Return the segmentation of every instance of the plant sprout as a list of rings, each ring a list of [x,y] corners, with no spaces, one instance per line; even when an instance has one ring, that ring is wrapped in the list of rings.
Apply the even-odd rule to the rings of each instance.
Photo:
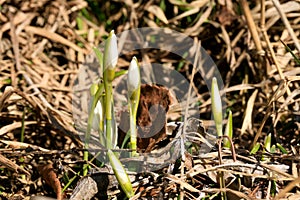
[[[218,137],[222,137],[223,136],[222,125],[223,116],[222,115],[222,104],[219,90],[217,82],[217,80],[214,76],[212,80],[211,91],[211,98],[212,110],[216,127]],[[217,174],[220,186],[221,189],[225,188],[225,185],[224,172],[218,172]],[[221,192],[221,198],[222,200],[226,200],[227,199],[226,192]]]
[[[264,148],[263,153],[265,153],[265,151],[270,152],[271,152],[271,133],[269,133],[265,138],[264,144]],[[262,161],[269,161],[269,157],[268,159],[264,154],[262,157]]]
[[[133,150],[132,155],[136,155],[137,143],[137,133],[136,124],[137,112],[140,96],[140,83],[141,85],[140,76],[140,72],[138,64],[136,57],[133,57],[128,70],[128,77],[127,81],[128,93],[129,108],[130,114],[130,139],[131,149]]]
[[[99,138],[100,144],[108,149],[107,156],[110,163],[112,167],[116,177],[121,187],[125,193],[128,198],[132,197],[134,194],[131,182],[127,174],[125,169],[116,154],[111,150],[117,147],[117,136],[118,136],[114,114],[113,95],[113,90],[112,83],[116,76],[115,72],[118,58],[117,41],[116,35],[111,31],[107,40],[106,39],[104,54],[103,54],[96,48],[94,48],[95,53],[98,60],[100,64],[100,70],[104,74],[99,78],[103,77],[103,82],[97,83],[92,84],[90,89],[91,97],[91,103],[86,134],[85,137],[85,148],[87,149],[89,145],[89,141],[91,129],[97,130],[99,133]],[[88,153],[86,150],[84,154],[84,158],[87,162],[88,158]],[[88,169],[85,165],[83,169],[84,173],[82,174],[86,175]]]
[[[114,145],[112,144],[113,138],[115,133],[112,132],[112,122],[113,118],[112,114],[113,98],[113,91],[112,82],[114,79],[115,74],[115,70],[117,63],[118,57],[117,40],[116,36],[113,31],[111,31],[107,40],[106,39],[104,54],[103,60],[104,74],[103,78],[104,78],[105,96],[104,103],[105,101],[105,106],[106,128],[106,147],[109,149],[113,148]]]
[[[224,138],[224,147],[226,148],[230,148],[231,146],[230,139],[232,139],[233,134],[232,113],[233,112],[229,111],[228,121],[227,122],[225,131],[224,135],[225,135],[229,138]]]
[[[223,118],[222,113],[222,104],[220,95],[218,86],[217,81],[215,77],[213,77],[212,82],[211,88],[211,92],[212,110],[213,114],[215,123],[216,124],[216,128],[218,136],[220,137],[223,135],[222,130],[222,122]]]

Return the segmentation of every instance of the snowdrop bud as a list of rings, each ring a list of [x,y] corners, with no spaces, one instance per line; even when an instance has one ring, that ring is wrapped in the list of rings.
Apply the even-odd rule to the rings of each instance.
[[[134,194],[131,182],[121,162],[120,161],[113,152],[109,149],[107,153],[110,163],[118,181],[121,187],[125,193],[128,198],[132,197]]]
[[[215,77],[213,77],[212,81],[211,92],[212,110],[214,118],[215,124],[216,124],[217,132],[218,136],[222,136],[222,118],[223,120],[222,111],[222,104],[220,95],[218,86],[217,81]]]
[[[94,130],[99,130],[100,120],[103,120],[103,116],[102,105],[100,100],[99,99],[94,110],[94,116],[92,126]]]
[[[105,43],[104,58],[103,63],[104,61],[104,70],[108,69],[110,70],[114,70],[117,64],[118,56],[117,39],[116,35],[114,34],[114,30],[112,30],[109,35]]]
[[[128,77],[127,81],[128,93],[130,97],[140,86],[140,72],[137,59],[135,58],[137,57],[133,57],[133,58],[130,64],[128,71]]]

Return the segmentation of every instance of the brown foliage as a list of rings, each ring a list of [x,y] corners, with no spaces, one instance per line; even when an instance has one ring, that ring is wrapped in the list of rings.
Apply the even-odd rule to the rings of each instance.
[[[42,177],[49,186],[51,186],[57,195],[57,200],[62,200],[62,195],[61,190],[62,190],[60,181],[58,179],[52,164],[46,164],[38,166],[38,170]]]

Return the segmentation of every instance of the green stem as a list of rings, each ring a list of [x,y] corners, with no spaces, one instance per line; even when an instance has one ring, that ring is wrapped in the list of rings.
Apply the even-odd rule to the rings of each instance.
[[[88,161],[88,156],[89,154],[87,150],[89,148],[90,135],[91,133],[92,125],[94,116],[94,112],[93,112],[100,97],[103,92],[103,84],[100,84],[96,93],[92,98],[92,103],[88,118],[88,120],[87,129],[85,134],[85,138],[84,143],[85,141],[84,147],[86,150],[87,151],[84,151],[83,159],[86,161]],[[83,171],[83,175],[86,175],[88,171],[88,164],[85,164],[84,167]],[[103,144],[102,142],[101,144]],[[101,143],[101,140],[100,141]]]
[[[130,136],[130,141],[132,152],[132,156],[138,155],[137,154],[136,150],[137,148],[137,138],[136,121],[136,115],[132,110],[132,108],[130,108],[130,132],[131,138]]]
[[[91,130],[92,126],[93,116],[94,113],[93,112],[95,97],[94,99],[93,97],[92,108],[89,114],[88,119],[87,129],[85,134],[84,145],[85,150],[83,155],[83,159],[86,161],[88,161],[88,157],[89,153],[88,152],[90,137]],[[88,169],[88,164],[84,164],[83,175],[83,176],[87,175]]]
[[[224,141],[224,146],[225,148],[229,148],[231,147],[231,143],[230,140],[232,140],[233,132],[232,117],[232,113],[233,112],[229,111],[228,121],[225,129],[225,135],[229,136],[228,137],[227,139],[225,136]]]
[[[114,75],[114,70],[106,69],[104,73],[104,77],[105,95],[105,107],[106,125],[106,147],[109,149],[111,149],[113,145],[112,144],[112,134],[115,134],[113,133],[112,132],[112,101],[112,93],[113,89],[112,86],[112,82]]]
[[[112,124],[112,120],[107,119],[106,122],[106,146],[108,149],[112,149],[112,136],[111,138],[112,134],[112,130],[111,132],[112,128],[111,130]]]
[[[129,107],[130,115],[130,132],[131,138],[130,136],[130,141],[132,152],[132,156],[136,156],[137,154],[136,150],[137,148],[137,130],[136,126],[137,114],[138,105],[140,97],[140,87],[138,87],[132,94],[130,98],[130,109]]]
[[[74,176],[70,179],[69,180],[67,184],[66,182],[66,184],[62,190],[62,193],[66,190],[77,177],[79,177],[80,173],[80,171],[76,173],[75,176]],[[90,160],[90,162],[94,162],[92,161],[100,155],[100,152],[99,152]],[[86,166],[83,166],[83,170],[87,170],[88,165],[84,165]]]
[[[225,187],[224,172],[218,172],[219,182],[221,190],[222,189],[226,188]],[[224,191],[222,191],[221,194],[221,199],[223,200],[227,200],[226,192]]]

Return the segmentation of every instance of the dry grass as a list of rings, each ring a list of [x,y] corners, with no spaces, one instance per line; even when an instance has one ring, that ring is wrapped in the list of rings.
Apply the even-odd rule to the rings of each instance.
[[[143,174],[133,182],[136,192],[136,199],[149,196],[155,196],[159,199],[166,198],[176,198],[180,192],[188,199],[207,198],[226,190],[229,199],[272,199],[269,193],[276,193],[274,199],[299,199],[300,149],[300,123],[299,66],[280,40],[290,47],[294,54],[299,57],[300,13],[300,1],[290,1],[264,0],[248,5],[247,1],[242,0],[238,3],[231,1],[195,1],[188,3],[173,0],[163,1],[134,2],[130,1],[101,1],[97,2],[80,0],[68,1],[6,1],[0,0],[0,165],[0,196],[4,199],[28,198],[32,194],[55,196],[54,190],[43,183],[37,170],[38,166],[51,162],[57,171],[59,166],[64,166],[64,173],[73,178],[83,165],[81,143],[73,126],[72,109],[72,90],[79,69],[90,55],[92,47],[100,44],[113,28],[117,33],[139,27],[167,27],[190,36],[201,44],[215,61],[224,80],[227,107],[233,111],[235,155],[228,151],[215,149],[203,156],[189,155],[186,163],[184,176],[180,176],[180,170],[176,163],[172,173],[166,173],[166,169],[157,172]],[[173,68],[178,68],[180,61],[174,54],[157,50],[131,52],[119,59],[119,66],[126,69],[132,55],[154,62],[167,64]],[[211,124],[210,115],[210,97],[204,81],[196,74],[194,81],[198,99],[201,103],[199,111],[207,128]],[[285,155],[277,148],[275,153],[265,153],[261,150],[253,156],[248,155],[252,146],[257,142],[263,144],[265,136],[271,132],[273,144],[279,143],[288,151]],[[225,174],[227,187],[221,190],[218,185],[218,171]],[[179,72],[186,77],[190,77],[192,72],[189,63],[184,63]],[[111,186],[106,194],[120,197],[120,191]],[[79,177],[64,192],[69,197]],[[269,162],[261,162],[262,155],[269,157]],[[62,185],[66,184],[61,175],[58,175]]]

